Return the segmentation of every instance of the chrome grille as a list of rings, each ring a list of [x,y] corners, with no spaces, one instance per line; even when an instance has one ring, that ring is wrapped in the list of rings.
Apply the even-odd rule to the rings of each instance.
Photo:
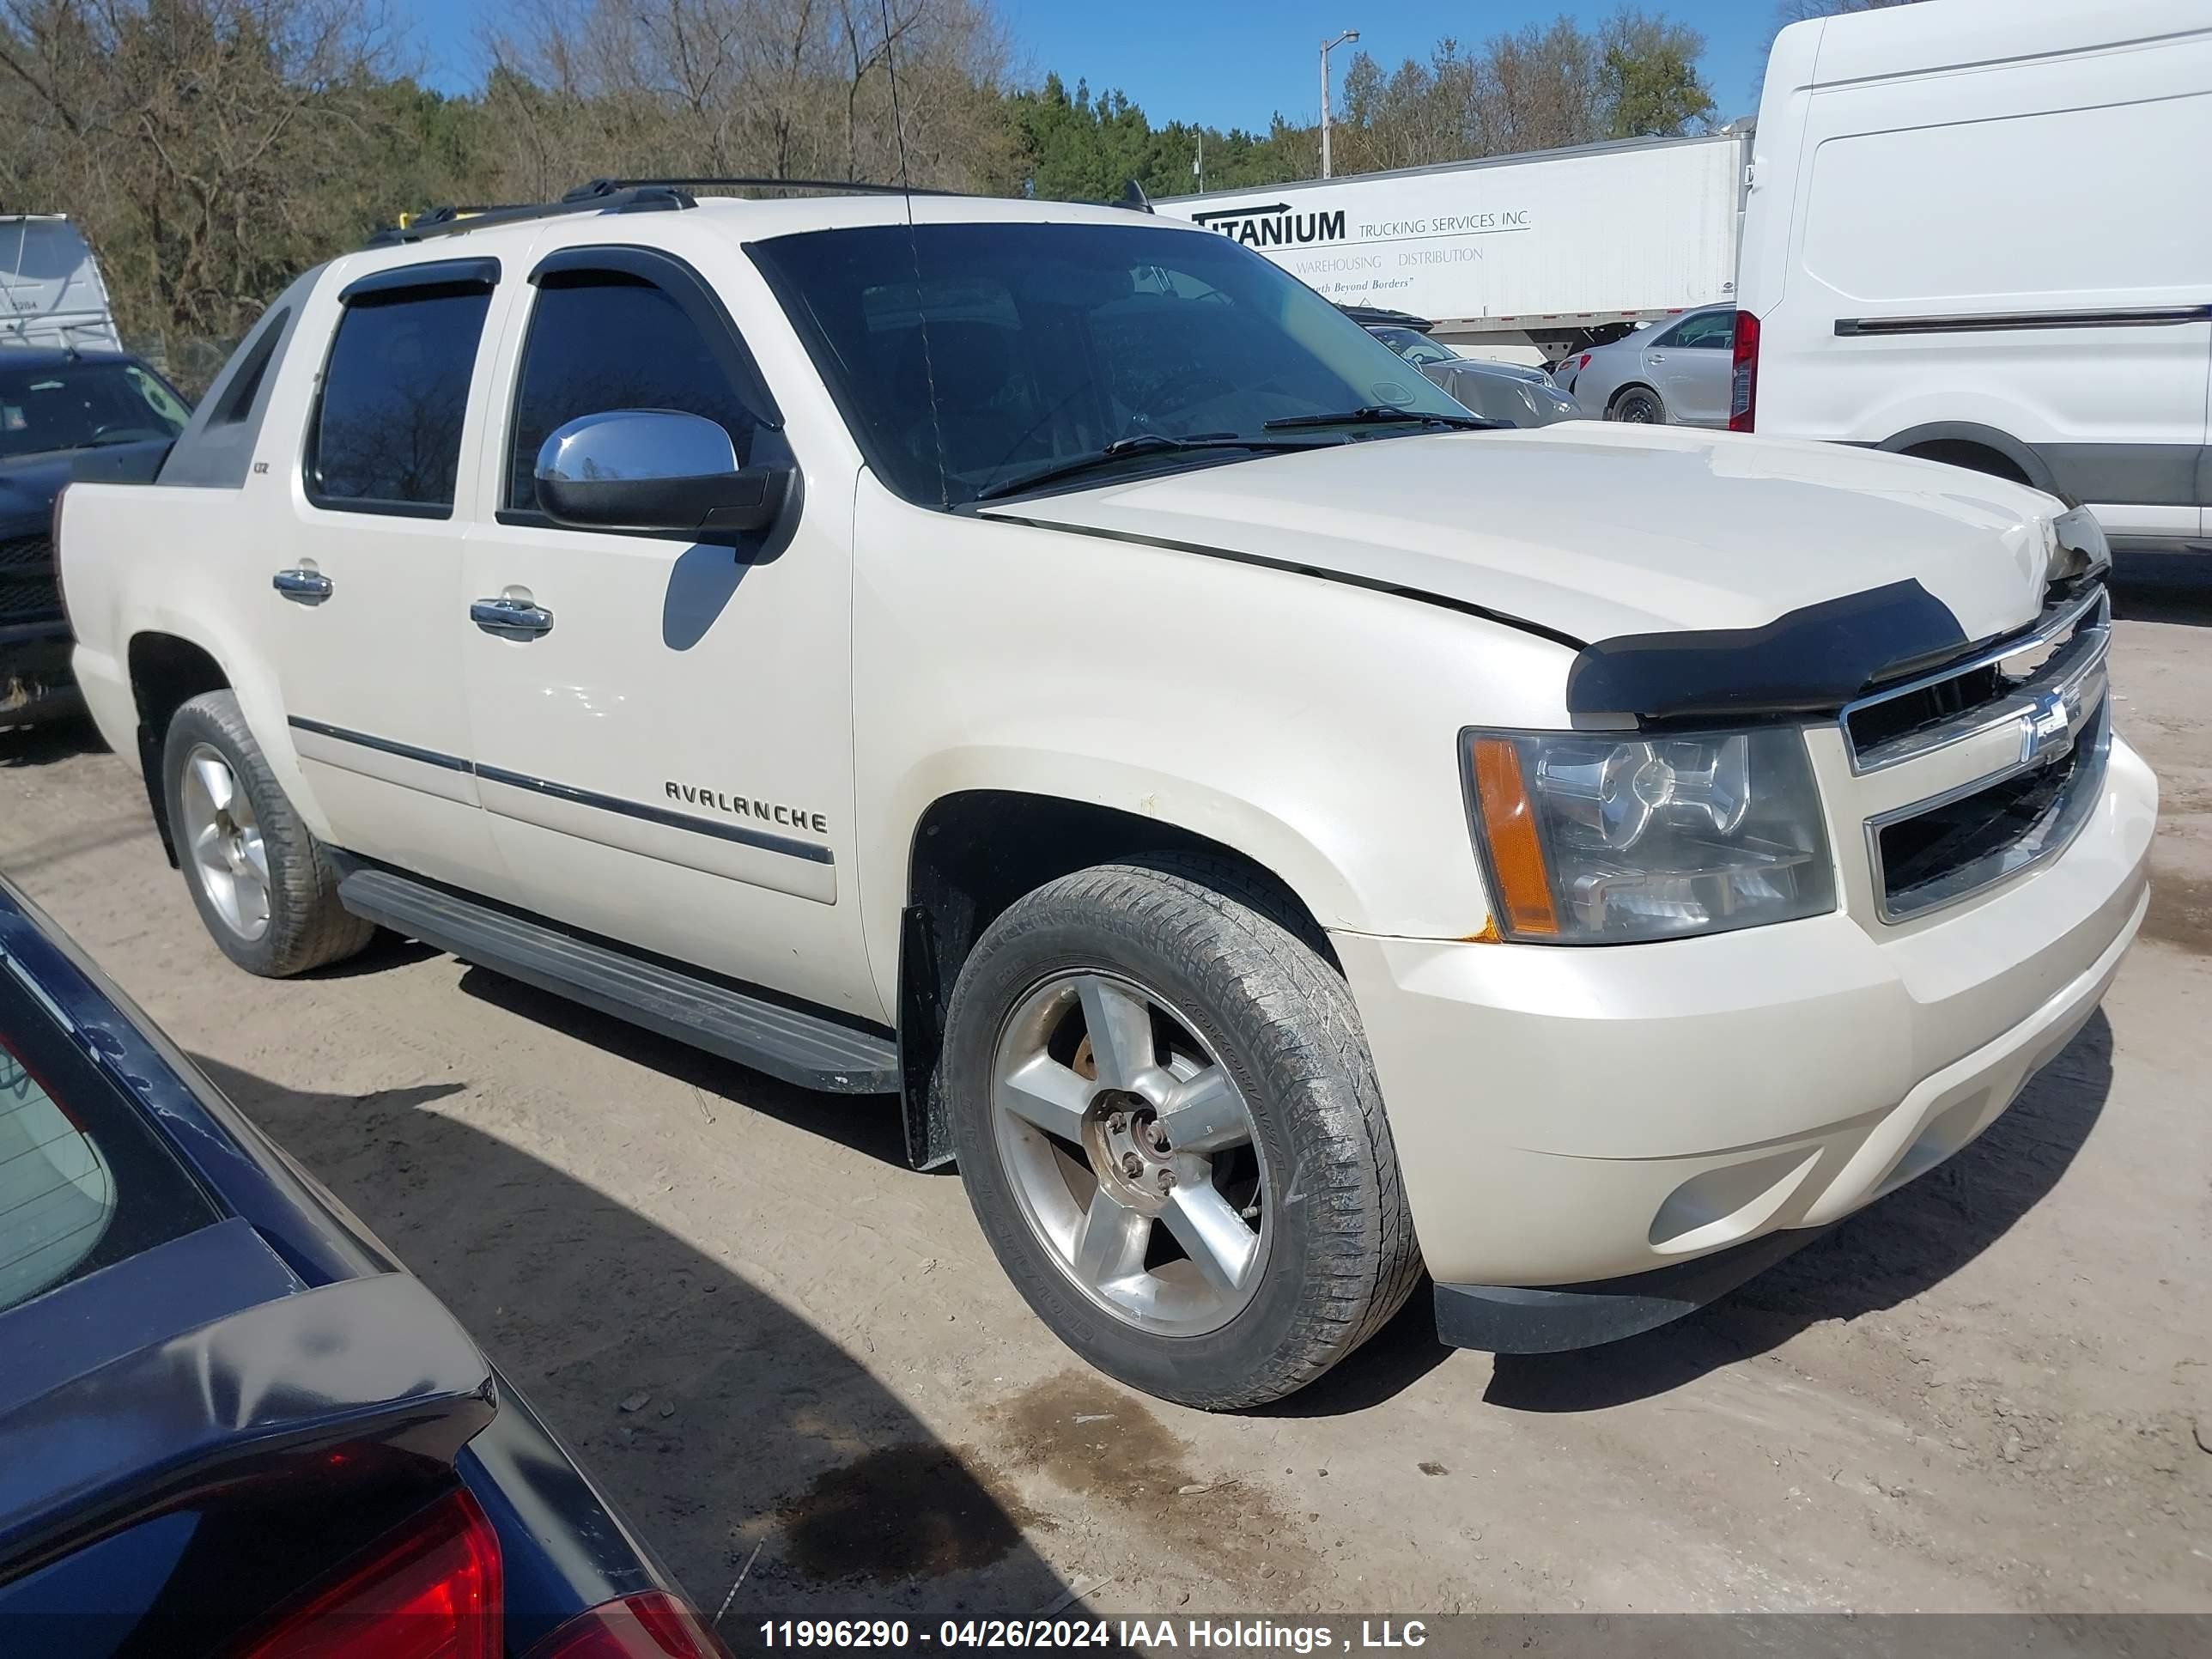
[[[1867,819],[1865,834],[1883,919],[1901,921],[1965,898],[2055,854],[2070,842],[2101,792],[2110,739],[2106,665],[2110,635],[2110,601],[2100,586],[2069,592],[2051,603],[2033,627],[1944,670],[1863,698],[1844,708],[1840,720],[1853,773],[1860,776],[1909,763],[1975,738],[2002,752],[2002,762],[1970,781]],[[2016,748],[2001,740],[2008,730],[2018,731]]]
[[[0,539],[0,623],[16,623],[60,617],[62,610],[50,542],[45,534]]]
[[[2105,589],[2099,584],[2055,600],[2031,629],[1942,671],[1863,697],[1844,708],[1841,720],[1854,773],[1863,774],[1898,764],[2032,714],[2044,699],[2101,670],[2109,645],[2110,605]]]

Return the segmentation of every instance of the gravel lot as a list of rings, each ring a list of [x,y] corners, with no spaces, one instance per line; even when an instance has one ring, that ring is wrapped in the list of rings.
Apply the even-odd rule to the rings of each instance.
[[[1267,1413],[1215,1419],[1139,1399],[1083,1369],[1026,1313],[985,1250],[955,1177],[904,1169],[894,1105],[811,1097],[397,939],[338,970],[286,984],[254,981],[222,961],[161,855],[137,781],[83,726],[0,735],[0,862],[296,1157],[316,1171],[432,1285],[617,1496],[711,1615],[750,1564],[721,1624],[734,1642],[768,1616],[1031,1614],[1075,1592],[1098,1613],[1774,1609],[2212,1612],[2212,568],[2151,564],[2125,573],[2115,668],[2122,730],[2158,769],[2165,794],[2150,921],[2100,1016],[1979,1144],[1714,1307],[1673,1328],[1580,1357],[1498,1361],[1435,1346],[1422,1303],[1326,1382]]]

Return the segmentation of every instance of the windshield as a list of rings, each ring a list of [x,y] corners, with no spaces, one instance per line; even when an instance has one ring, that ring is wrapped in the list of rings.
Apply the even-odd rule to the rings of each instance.
[[[148,440],[169,440],[179,435],[189,417],[188,407],[157,377],[137,364],[110,361],[67,361],[45,367],[13,367],[0,357],[0,458]]]
[[[803,234],[755,244],[751,250],[799,330],[871,465],[906,500],[933,507],[966,503],[995,483],[1085,457],[1138,435],[1260,438],[1268,422],[1384,408],[1466,418],[1467,412],[1324,299],[1260,256],[1218,234],[1132,222],[1125,225],[1009,223],[869,227]],[[1151,445],[1133,448],[1118,465],[1131,472],[1248,459],[1254,452],[1216,447],[1183,452]],[[1380,439],[1431,428],[1347,423],[1344,434]],[[1111,469],[1060,485],[1073,489],[1115,477]]]

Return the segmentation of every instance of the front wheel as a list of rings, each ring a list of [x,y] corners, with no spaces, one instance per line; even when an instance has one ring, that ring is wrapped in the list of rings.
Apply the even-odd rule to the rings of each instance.
[[[945,1080],[964,1185],[999,1261],[1038,1316],[1085,1360],[1131,1385],[1185,1405],[1217,1409],[1252,1406],[1294,1392],[1352,1352],[1402,1304],[1419,1274],[1418,1250],[1359,1019],[1344,981],[1259,891],[1229,868],[1103,865],[1048,884],[1015,903],[987,930],[963,966],[949,1012]]]

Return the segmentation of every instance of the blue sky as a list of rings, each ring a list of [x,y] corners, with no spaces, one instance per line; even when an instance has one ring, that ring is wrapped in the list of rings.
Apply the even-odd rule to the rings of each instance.
[[[1318,106],[1317,50],[1321,40],[1349,27],[1361,30],[1360,46],[1390,67],[1408,55],[1424,58],[1435,41],[1449,33],[1470,42],[1566,12],[1589,27],[1615,9],[1615,3],[1565,3],[1559,0],[1000,0],[1014,44],[1018,74],[1034,80],[1055,69],[1070,82],[1086,76],[1095,90],[1119,86],[1158,121],[1176,118],[1262,129],[1276,108],[1296,119],[1310,120]],[[1665,13],[1700,30],[1708,43],[1702,66],[1723,118],[1753,111],[1767,44],[1777,23],[1773,0],[1651,0],[1644,9]],[[452,91],[474,87],[482,75],[477,40],[485,21],[501,15],[500,0],[404,0],[416,19],[412,41],[426,62],[431,82]],[[1331,59],[1339,86],[1349,51],[1341,48]]]

